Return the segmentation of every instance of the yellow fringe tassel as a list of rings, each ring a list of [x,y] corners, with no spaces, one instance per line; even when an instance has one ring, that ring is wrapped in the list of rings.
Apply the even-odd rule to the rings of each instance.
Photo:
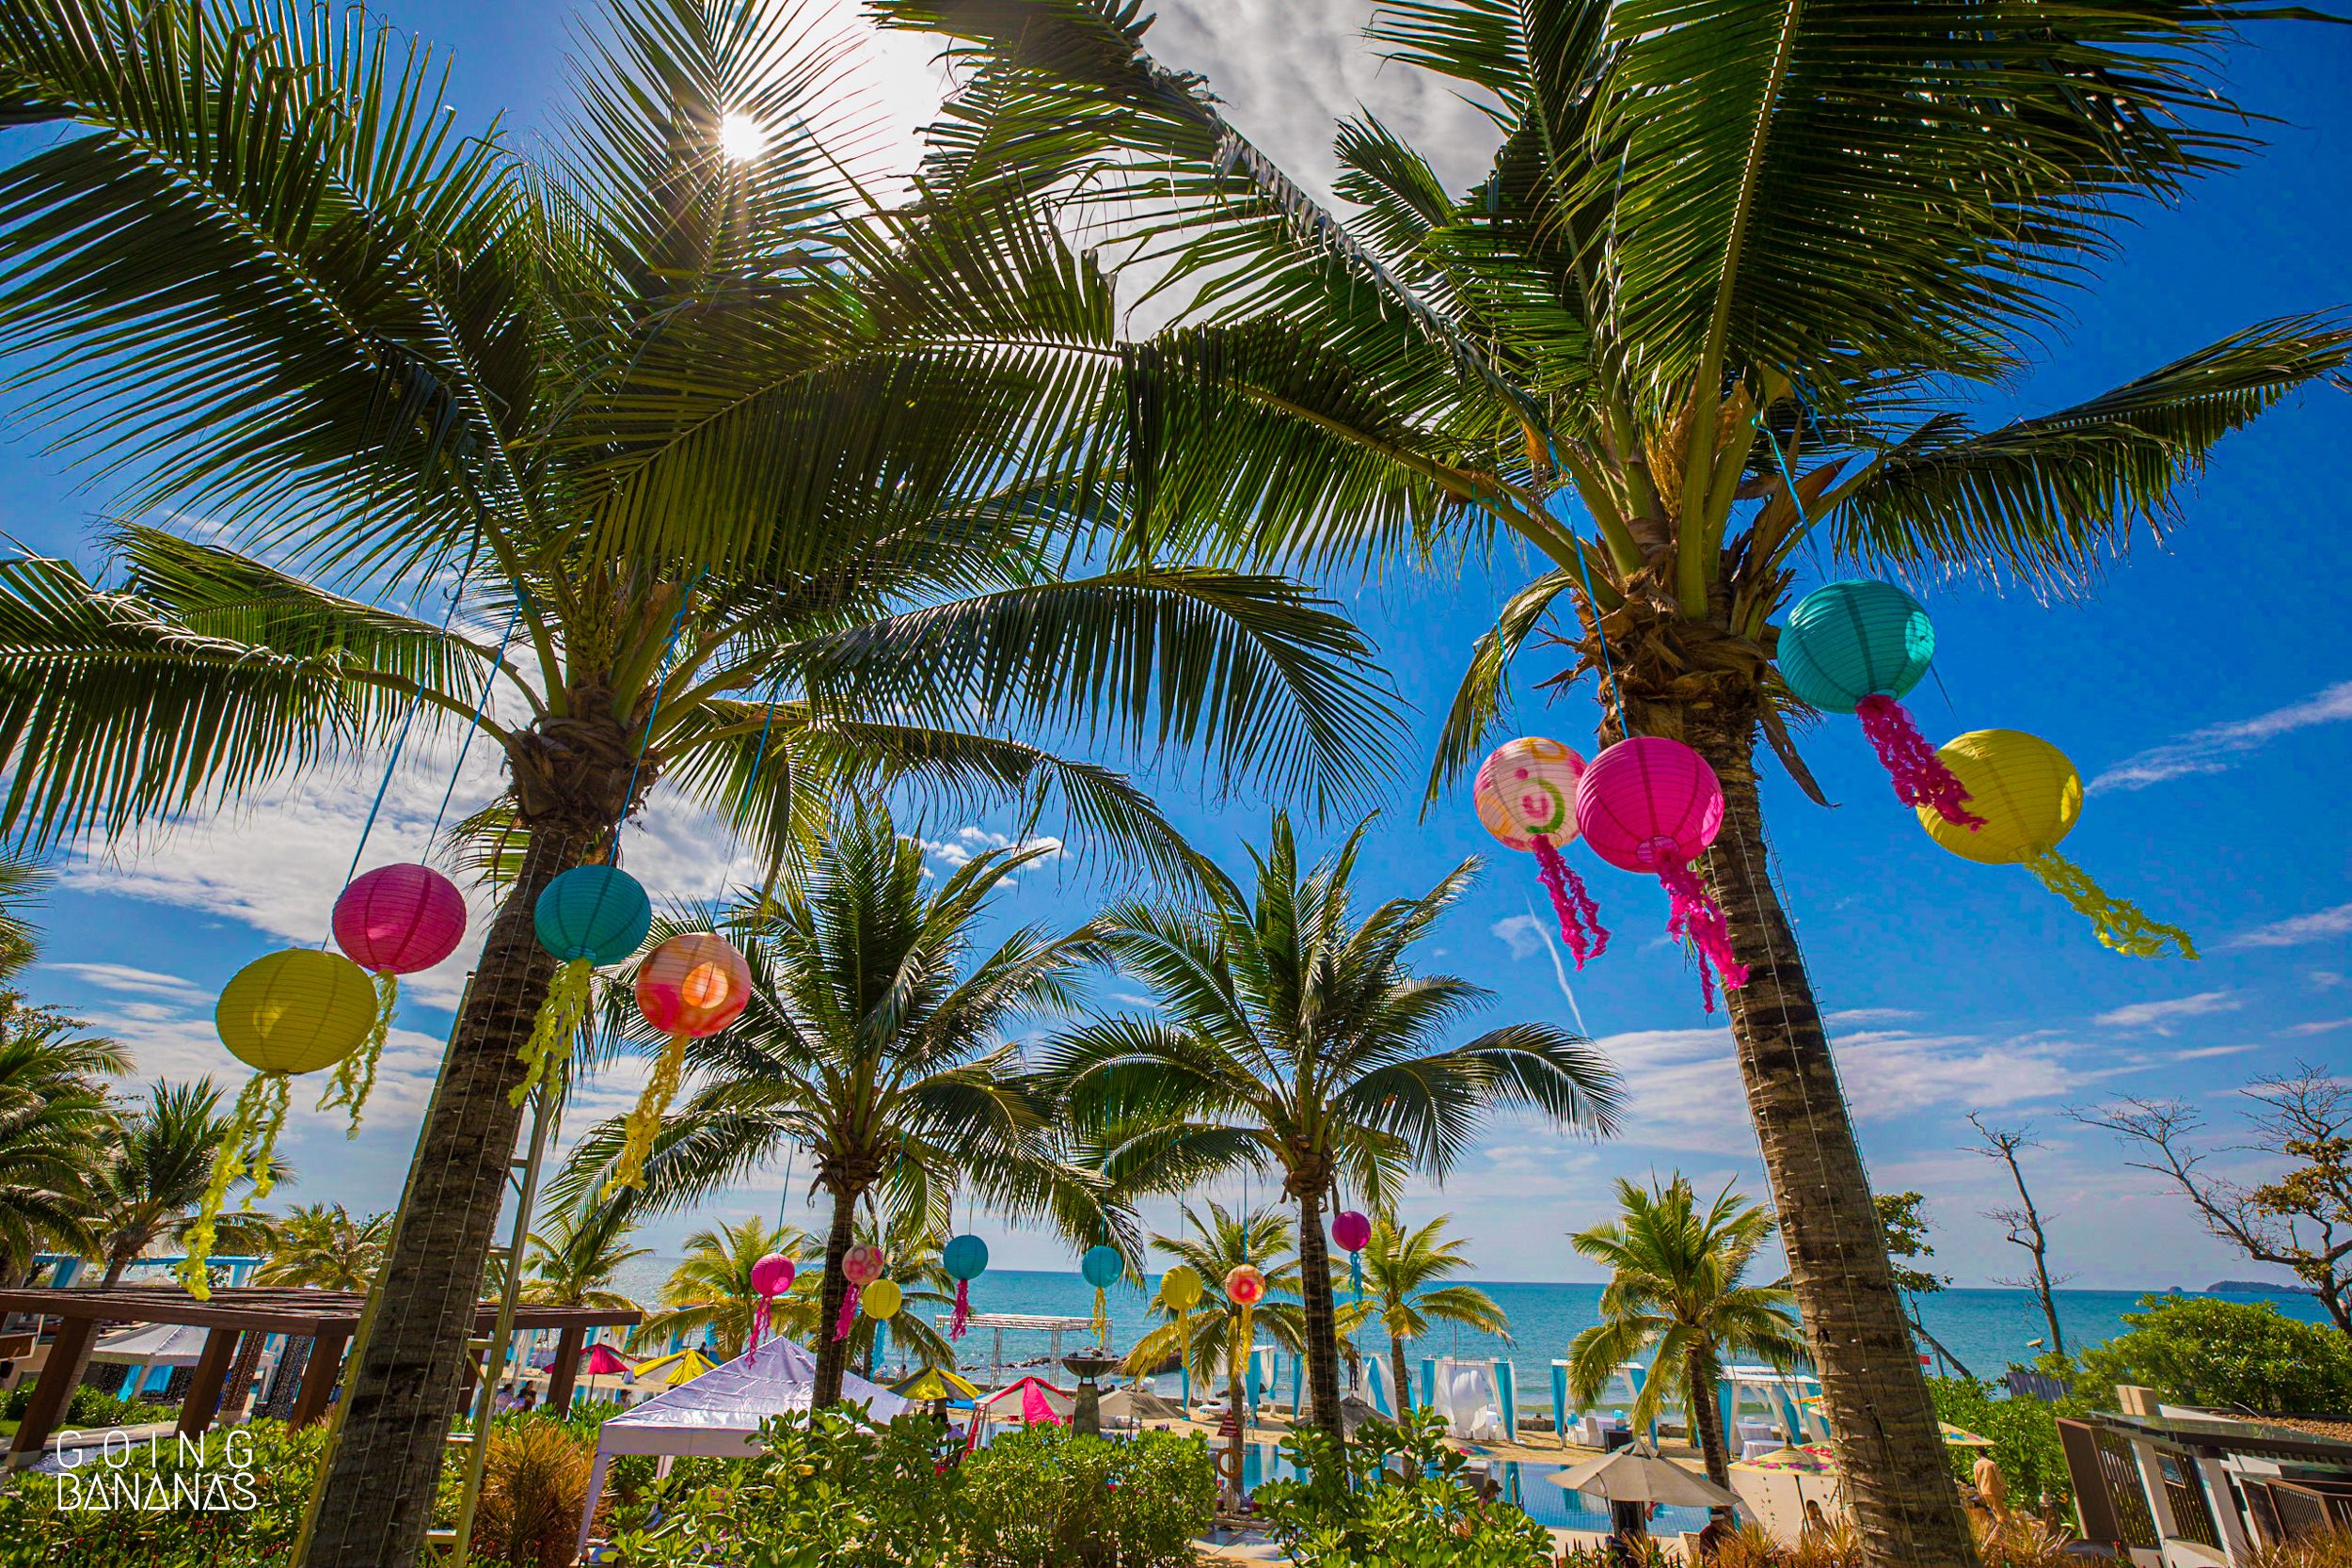
[[[610,1201],[621,1190],[641,1185],[644,1166],[665,1111],[675,1094],[682,1077],[683,1053],[688,1037],[682,1033],[671,1036],[657,1062],[654,1074],[627,1119],[625,1143],[613,1175],[600,1192],[601,1200]]]
[[[2109,948],[2124,955],[2147,958],[2160,957],[2167,942],[2173,944],[2184,958],[2194,960],[2200,958],[2186,931],[2153,919],[2132,903],[2106,894],[2080,868],[2054,850],[2044,850],[2023,863],[2045,887],[2091,922],[2101,942]]]
[[[360,1127],[363,1108],[373,1087],[399,994],[399,976],[389,970],[374,974],[378,1004],[375,1021],[367,1038],[359,1047],[338,1063],[333,1079],[313,1109],[324,1111],[340,1104],[350,1107],[346,1139],[356,1139]]]
[[[215,1223],[230,1186],[249,1174],[254,1182],[241,1208],[249,1211],[256,1197],[266,1197],[274,1183],[270,1161],[290,1101],[289,1079],[282,1073],[259,1073],[246,1083],[236,1102],[229,1126],[215,1155],[211,1177],[185,1242],[185,1257],[175,1272],[193,1296],[201,1301],[210,1295],[207,1265],[216,1236]]]
[[[1109,1338],[1109,1323],[1107,1314],[1106,1291],[1099,1287],[1095,1291],[1091,1323],[1091,1330],[1098,1344],[1107,1346]]]
[[[510,1091],[510,1104],[520,1107],[531,1089],[545,1079],[551,1082],[555,1071],[567,1062],[592,1000],[593,963],[587,958],[570,959],[560,966],[535,1019],[532,1032],[518,1054],[528,1070],[523,1080]]]

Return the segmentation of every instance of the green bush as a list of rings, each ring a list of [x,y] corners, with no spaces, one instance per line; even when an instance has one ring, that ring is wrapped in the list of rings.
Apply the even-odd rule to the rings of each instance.
[[[89,1384],[80,1384],[73,1390],[60,1426],[87,1430],[148,1424],[174,1418],[176,1411],[169,1407],[135,1402],[106,1393]],[[0,1418],[20,1422],[28,1409],[35,1385],[29,1380],[0,1399]]]
[[[2352,1411],[2352,1340],[2335,1330],[2291,1319],[2267,1303],[2242,1303],[2174,1294],[2152,1294],[2142,1298],[2142,1310],[2122,1317],[2130,1331],[2085,1352],[2081,1358],[2087,1396],[2111,1405],[2114,1384],[2135,1384],[2156,1388],[2168,1402],[2280,1415],[2338,1415]]]
[[[2009,1486],[2010,1506],[2031,1512],[2045,1492],[2061,1511],[2072,1507],[2073,1490],[2056,1424],[2059,1416],[2081,1417],[2088,1408],[2072,1399],[2055,1405],[2029,1399],[1991,1397],[1988,1386],[1970,1378],[1950,1377],[1928,1380],[1939,1418],[1993,1440],[1992,1455]],[[1970,1482],[1978,1449],[1952,1448],[1948,1451],[1956,1478]]]
[[[1339,1455],[1330,1437],[1317,1431],[1299,1432],[1282,1449],[1303,1479],[1264,1483],[1255,1494],[1260,1513],[1295,1568],[1549,1568],[1552,1561],[1550,1534],[1515,1505],[1484,1501],[1467,1480],[1468,1459],[1442,1444],[1443,1418],[1427,1413],[1407,1416],[1401,1426],[1369,1420]]]
[[[274,1420],[206,1433],[199,1446],[169,1438],[140,1444],[119,1466],[97,1455],[60,1476],[25,1472],[0,1500],[0,1566],[18,1568],[283,1568],[299,1527],[324,1439],[323,1426],[294,1433]]]
[[[1038,1427],[1009,1433],[977,1451],[960,1467],[961,1513],[972,1568],[1155,1568],[1192,1561],[1191,1540],[1208,1528],[1214,1515],[1215,1478],[1205,1443],[1195,1437],[1143,1433],[1128,1441],[1070,1436],[1057,1427]]]

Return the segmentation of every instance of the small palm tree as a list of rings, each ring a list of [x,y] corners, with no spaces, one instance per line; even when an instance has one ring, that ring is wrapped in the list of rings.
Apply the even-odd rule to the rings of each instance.
[[[73,1021],[37,1008],[0,1007],[0,1280],[13,1287],[29,1275],[35,1253],[54,1247],[78,1253],[94,1249],[89,1195],[103,1185],[109,1154],[120,1133],[103,1079],[128,1069],[129,1056],[113,1041],[83,1035]]]
[[[356,1292],[368,1291],[382,1262],[393,1218],[389,1212],[375,1213],[356,1222],[342,1204],[299,1205],[277,1220],[271,1253],[254,1275],[257,1284],[307,1287]]]
[[[1100,1221],[1093,1186],[1054,1157],[1046,1105],[1024,1085],[1009,1029],[1023,1018],[1063,1010],[1073,1002],[1074,977],[1095,953],[1088,934],[1012,930],[994,949],[977,950],[977,927],[1006,879],[1049,852],[1040,846],[985,852],[929,886],[919,842],[899,836],[885,808],[852,808],[836,818],[822,857],[788,871],[771,906],[742,910],[720,923],[745,954],[754,995],[741,1020],[725,1033],[689,1044],[684,1061],[691,1090],[656,1133],[644,1173],[641,1202],[653,1211],[691,1205],[787,1150],[805,1148],[833,1208],[822,1249],[821,1322],[831,1324],[848,1288],[841,1273],[863,1198],[880,1194],[893,1216],[929,1216],[959,1186],[1008,1212],[1052,1214],[1071,1234],[1089,1234]],[[560,1195],[588,1193],[605,1181],[624,1142],[617,1119],[586,1134],[553,1189]],[[836,1400],[850,1348],[826,1333],[816,1340],[818,1402]]]
[[[1152,1235],[1151,1245],[1194,1270],[1205,1285],[1202,1302],[1184,1315],[1188,1342],[1170,1306],[1156,1290],[1149,1307],[1168,1320],[1138,1339],[1124,1364],[1130,1375],[1147,1375],[1169,1358],[1183,1354],[1186,1366],[1226,1375],[1226,1406],[1236,1423],[1228,1449],[1231,1475],[1239,1476],[1242,1440],[1239,1422],[1247,1401],[1247,1358],[1260,1334],[1292,1354],[1301,1354],[1307,1341],[1307,1318],[1297,1298],[1301,1283],[1294,1221],[1278,1207],[1262,1207],[1243,1213],[1210,1200],[1205,1218],[1187,1204],[1181,1209],[1184,1227],[1179,1236]],[[1230,1272],[1245,1263],[1258,1268],[1267,1281],[1266,1297],[1250,1309],[1250,1335],[1242,1337],[1242,1309],[1224,1296],[1221,1286]]]
[[[1073,1029],[1047,1047],[1041,1074],[1104,1150],[1104,1169],[1119,1191],[1195,1181],[1209,1172],[1253,1167],[1272,1173],[1297,1208],[1304,1348],[1316,1422],[1336,1438],[1342,1434],[1339,1347],[1324,1216],[1345,1186],[1380,1207],[1410,1169],[1442,1176],[1493,1107],[1528,1105],[1560,1125],[1605,1134],[1617,1101],[1616,1073],[1581,1037],[1545,1022],[1510,1023],[1452,1046],[1443,1037],[1489,994],[1459,976],[1412,974],[1406,956],[1468,886],[1479,863],[1467,861],[1421,897],[1390,899],[1357,918],[1355,875],[1367,827],[1359,826],[1329,858],[1302,868],[1288,814],[1274,813],[1268,848],[1256,859],[1254,898],[1228,880],[1205,911],[1133,903],[1107,911],[1097,927],[1103,945],[1155,995],[1159,1016],[1117,1018]]]
[[[676,1332],[691,1338],[709,1333],[721,1360],[739,1355],[746,1347],[759,1300],[751,1281],[755,1264],[771,1252],[793,1256],[805,1252],[809,1238],[793,1227],[772,1227],[755,1214],[737,1226],[701,1228],[687,1238],[684,1258],[660,1292],[663,1309],[649,1315],[628,1337],[631,1347],[651,1345]]]
[[[868,1217],[856,1223],[855,1243],[881,1246],[886,1259],[884,1274],[902,1292],[902,1309],[887,1323],[887,1338],[921,1366],[953,1368],[959,1363],[955,1347],[927,1318],[926,1311],[945,1310],[953,1305],[955,1282],[943,1269],[941,1256],[945,1232],[922,1228],[920,1217],[900,1213],[886,1227]],[[824,1278],[818,1269],[803,1272],[774,1312],[779,1330],[818,1350],[831,1341],[838,1318],[823,1318]],[[859,1312],[841,1351],[869,1380],[874,1374],[878,1322]]]
[[[529,1237],[521,1299],[534,1305],[621,1310],[636,1306],[634,1299],[610,1287],[619,1270],[636,1259],[652,1256],[652,1248],[627,1246],[627,1238],[635,1222],[631,1203],[582,1200],[555,1212],[544,1231],[533,1231]]]
[[[1806,1358],[1807,1346],[1796,1321],[1793,1292],[1784,1288],[1743,1285],[1742,1275],[1775,1227],[1772,1216],[1726,1186],[1703,1212],[1688,1180],[1678,1175],[1664,1185],[1646,1189],[1621,1178],[1616,1185],[1621,1215],[1572,1236],[1574,1249],[1613,1271],[1600,1301],[1601,1322],[1579,1334],[1570,1346],[1569,1394],[1581,1408],[1598,1401],[1615,1369],[1652,1351],[1651,1370],[1629,1417],[1636,1429],[1653,1422],[1668,1398],[1682,1404],[1711,1481],[1728,1486],[1728,1448],[1716,1394],[1725,1354],[1750,1354],[1784,1370]]]
[[[1391,1386],[1400,1415],[1411,1407],[1408,1359],[1410,1341],[1427,1333],[1433,1323],[1446,1323],[1508,1338],[1508,1316],[1486,1293],[1471,1285],[1439,1283],[1470,1265],[1459,1253],[1467,1239],[1445,1235],[1453,1216],[1443,1213],[1414,1231],[1402,1228],[1391,1213],[1376,1217],[1362,1258],[1366,1300],[1340,1310],[1342,1331],[1351,1334],[1366,1323],[1377,1324],[1388,1338]]]
[[[117,1286],[128,1266],[160,1242],[183,1242],[194,1224],[210,1179],[215,1151],[230,1131],[230,1119],[219,1114],[221,1091],[207,1078],[183,1084],[154,1083],[145,1105],[121,1117],[119,1136],[92,1197],[94,1250],[104,1265],[103,1287]],[[215,1221],[221,1249],[265,1251],[274,1241],[274,1227],[266,1216],[230,1212]],[[268,1173],[273,1186],[292,1181],[291,1166],[274,1158]],[[251,1175],[243,1184],[256,1185]]]

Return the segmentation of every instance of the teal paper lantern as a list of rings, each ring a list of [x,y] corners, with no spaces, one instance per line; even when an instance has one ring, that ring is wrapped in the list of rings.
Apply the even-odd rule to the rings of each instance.
[[[1933,624],[1919,602],[1900,587],[1883,581],[1851,580],[1830,583],[1806,595],[1789,614],[1779,637],[1775,658],[1786,685],[1801,701],[1825,711],[1852,714],[1872,695],[1899,700],[1925,676],[1934,652]]]
[[[977,1235],[962,1234],[948,1241],[942,1252],[941,1267],[949,1277],[959,1281],[968,1281],[981,1275],[986,1270],[990,1259],[986,1243]]]
[[[584,960],[596,968],[618,963],[635,952],[644,942],[651,926],[652,909],[648,895],[636,879],[611,865],[585,865],[562,873],[547,884],[533,908],[536,937],[547,951],[563,962]]]
[[[1120,1278],[1124,1271],[1124,1260],[1117,1249],[1107,1245],[1097,1245],[1087,1252],[1082,1259],[1081,1271],[1086,1282],[1099,1291],[1106,1289]]]

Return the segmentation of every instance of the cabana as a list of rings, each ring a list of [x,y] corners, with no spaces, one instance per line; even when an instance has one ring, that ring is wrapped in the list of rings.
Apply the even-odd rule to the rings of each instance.
[[[1075,1408],[1075,1395],[1035,1377],[1026,1377],[979,1402],[977,1408],[980,1415],[988,1418],[1026,1424],[1048,1419],[1057,1423],[1068,1421]]]
[[[1514,1364],[1507,1359],[1445,1357],[1422,1361],[1422,1406],[1443,1414],[1450,1434],[1473,1439],[1517,1439],[1516,1376]]]
[[[578,1547],[584,1554],[611,1460],[621,1455],[747,1457],[759,1451],[758,1431],[768,1418],[811,1408],[816,1362],[807,1351],[790,1340],[776,1338],[605,1421],[599,1430]],[[907,1411],[909,1402],[855,1375],[844,1373],[841,1398],[847,1402],[864,1406],[870,1418],[884,1421]]]

